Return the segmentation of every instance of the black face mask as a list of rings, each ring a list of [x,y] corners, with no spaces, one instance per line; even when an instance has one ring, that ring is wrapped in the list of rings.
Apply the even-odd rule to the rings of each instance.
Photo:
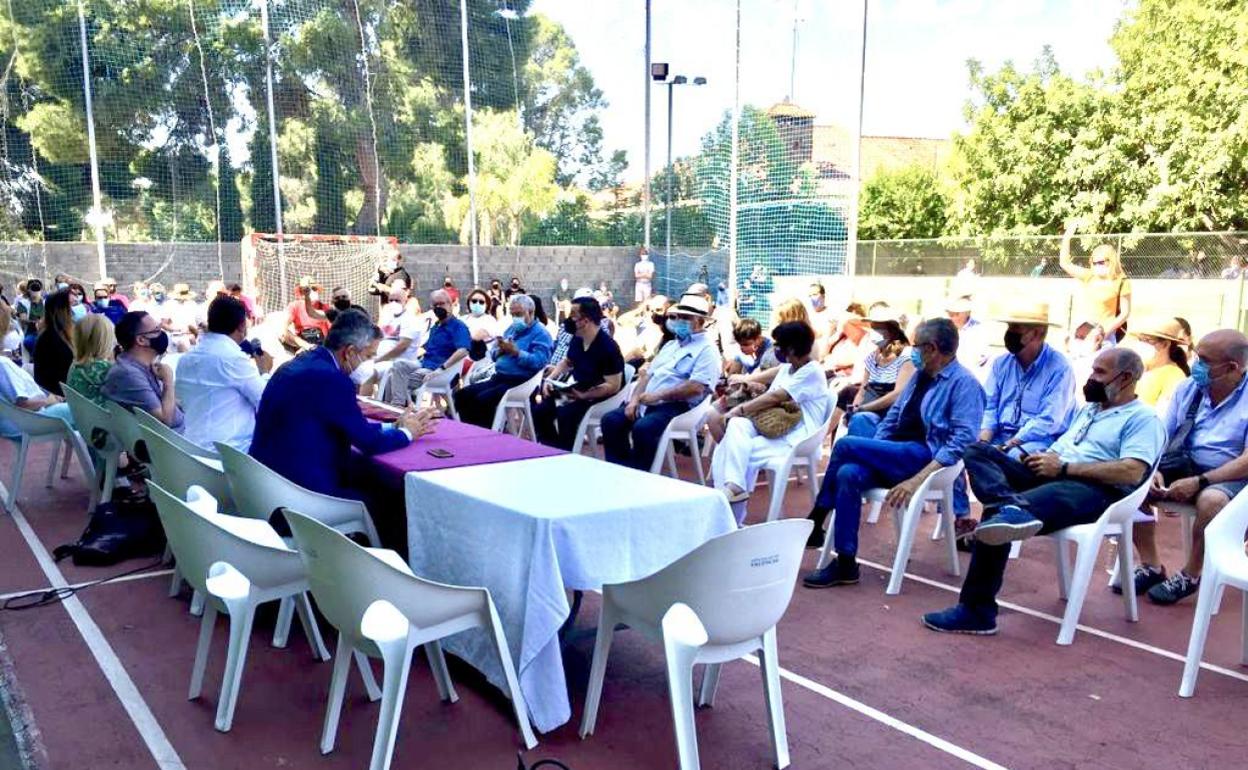
[[[1109,399],[1105,383],[1089,378],[1085,383],[1083,387],[1083,394],[1086,401],[1091,404],[1105,404]]]
[[[1022,336],[1021,332],[1007,330],[1004,335],[1004,346],[1010,354],[1017,355],[1023,349],[1024,345],[1021,338]]]
[[[774,352],[775,357],[779,363],[784,364],[788,362],[788,354],[784,349],[776,348]]]
[[[163,355],[167,350],[170,342],[168,334],[162,330],[157,335],[148,337],[149,347],[158,355]]]
[[[651,318],[652,322],[657,325],[661,327],[665,325],[666,319],[666,315],[663,313],[652,313]]]
[[[439,306],[435,306],[433,309],[434,314],[438,321],[442,321],[446,320],[449,315],[449,311],[445,307]]]
[[[570,318],[565,318],[562,323],[563,330],[569,334],[576,334],[576,323],[574,319]]]
[[[333,306],[337,309],[341,311],[349,309],[351,305],[351,302],[349,298],[340,297],[333,300]]]

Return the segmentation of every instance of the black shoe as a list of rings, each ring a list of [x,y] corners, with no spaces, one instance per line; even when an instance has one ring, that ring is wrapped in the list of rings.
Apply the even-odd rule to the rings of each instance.
[[[1134,591],[1137,596],[1148,592],[1152,587],[1165,582],[1167,576],[1164,567],[1157,567],[1140,565],[1134,569],[1133,574]],[[1122,587],[1120,581],[1111,586],[1111,591],[1117,595],[1122,595]]]
[[[922,616],[921,621],[925,627],[938,632],[974,635],[995,635],[998,631],[995,612],[983,610],[973,610],[960,603],[947,609],[937,612],[928,613]]]
[[[812,531],[808,538],[806,545],[806,549],[821,549],[825,542],[825,538],[831,534],[825,532],[824,527],[830,513],[815,509],[806,518],[814,523]]]
[[[1171,605],[1197,592],[1200,585],[1200,577],[1191,577],[1181,570],[1148,590],[1147,595],[1151,602],[1161,605]]]
[[[836,586],[857,584],[860,579],[860,572],[856,561],[844,561],[838,556],[822,569],[811,572],[803,578],[803,586],[811,588],[824,588]]]

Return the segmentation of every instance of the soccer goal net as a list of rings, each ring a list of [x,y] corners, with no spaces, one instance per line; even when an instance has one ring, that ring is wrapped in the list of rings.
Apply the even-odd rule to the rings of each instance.
[[[355,303],[368,307],[367,298],[369,288],[376,277],[378,266],[385,259],[398,253],[398,243],[395,237],[331,235],[286,234],[280,238],[274,234],[255,233],[242,240],[242,269],[244,289],[268,311],[280,310],[294,299],[296,286],[303,277],[310,277],[322,289],[324,301],[329,302],[329,293],[336,287],[346,287]]]

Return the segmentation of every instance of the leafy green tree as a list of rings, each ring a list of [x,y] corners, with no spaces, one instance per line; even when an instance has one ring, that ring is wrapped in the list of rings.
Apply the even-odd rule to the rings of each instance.
[[[232,164],[227,145],[222,142],[220,150],[218,181],[220,200],[220,210],[218,226],[220,239],[225,242],[234,243],[239,242],[244,236],[244,218],[236,172]]]
[[[944,190],[942,181],[930,168],[920,165],[913,165],[892,171],[881,171],[865,182],[861,193],[857,236],[862,239],[934,238],[944,234],[947,221],[948,197]]]

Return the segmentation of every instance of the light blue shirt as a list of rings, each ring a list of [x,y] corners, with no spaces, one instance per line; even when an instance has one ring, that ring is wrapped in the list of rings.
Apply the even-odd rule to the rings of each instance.
[[[683,342],[675,339],[668,342],[661,347],[650,365],[650,373],[645,392],[650,393],[681,385],[691,381],[701,383],[707,389],[703,393],[689,400],[690,406],[696,406],[718,382],[722,369],[722,360],[710,335],[703,331],[694,334]]]
[[[249,450],[255,427],[255,417],[267,380],[261,376],[255,363],[230,336],[207,332],[202,334],[197,345],[179,359],[176,374],[176,393],[185,413],[184,437],[204,448],[214,449],[214,442],[220,442],[245,453]]]
[[[1248,404],[1244,400],[1248,377],[1244,377],[1234,391],[1217,405],[1213,405],[1207,389],[1201,389],[1190,377],[1179,384],[1171,400],[1165,422],[1167,436],[1173,436],[1187,414],[1192,398],[1199,397],[1200,402],[1192,432],[1188,438],[1191,457],[1194,463],[1204,471],[1216,468],[1240,456],[1244,451],[1248,433]]]
[[[551,356],[553,344],[551,336],[541,323],[535,321],[517,332],[510,328],[503,334],[503,338],[510,340],[517,346],[518,355],[501,355],[497,348],[492,349],[490,355],[496,361],[495,372],[505,375],[532,376],[548,364]]]
[[[920,411],[926,430],[927,445],[935,461],[946,467],[953,465],[962,459],[966,447],[977,440],[977,431],[983,417],[985,398],[984,392],[977,379],[964,365],[955,360],[935,375],[935,380],[923,396]],[[918,373],[907,382],[905,389],[887,413],[876,431],[875,438],[888,440],[899,426],[900,418],[917,384]]]
[[[1076,415],[1069,428],[1049,449],[1067,463],[1110,462],[1127,458],[1139,460],[1154,468],[1165,446],[1166,440],[1165,430],[1152,408],[1138,399],[1107,410],[1096,404],[1085,405]]]
[[[1015,355],[1007,353],[994,360],[986,385],[986,402],[980,429],[994,431],[990,443],[999,445],[1011,439],[1018,439],[1027,453],[1044,451],[1067,430],[1075,411],[1075,390],[1073,370],[1064,355],[1045,344],[1031,366],[1024,369]]]

